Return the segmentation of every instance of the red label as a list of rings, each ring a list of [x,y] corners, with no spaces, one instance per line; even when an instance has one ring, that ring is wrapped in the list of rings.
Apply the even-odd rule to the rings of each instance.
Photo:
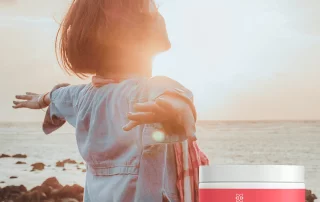
[[[199,189],[199,202],[305,202],[305,189]]]

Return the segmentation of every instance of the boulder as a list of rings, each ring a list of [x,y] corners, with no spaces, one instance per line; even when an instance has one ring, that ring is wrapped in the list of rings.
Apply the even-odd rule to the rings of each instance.
[[[16,154],[11,157],[15,158],[27,158],[27,155],[23,154]]]
[[[305,200],[307,200],[304,202],[315,202],[315,201],[317,198],[318,197],[314,194],[313,194],[311,190],[306,190],[305,196]]]
[[[6,154],[2,154],[1,153],[0,158],[7,158],[12,156]]]
[[[42,183],[41,187],[42,186],[43,186],[45,185],[52,188],[53,189],[61,189],[63,187],[59,182],[56,177],[51,177],[47,179]]]
[[[16,164],[26,164],[26,162],[18,161],[17,160]]]
[[[46,165],[40,162],[37,163],[35,163],[31,165],[33,167],[31,171],[39,170],[43,170],[45,166]]]
[[[63,163],[72,164],[76,164],[78,163],[74,160],[70,159],[66,159],[62,161]]]
[[[59,161],[57,162],[56,163],[56,167],[64,167],[64,162]]]

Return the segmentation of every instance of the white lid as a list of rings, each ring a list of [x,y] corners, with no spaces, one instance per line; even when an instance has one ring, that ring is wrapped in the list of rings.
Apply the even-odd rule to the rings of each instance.
[[[304,166],[286,165],[215,165],[213,166],[204,166],[200,167],[199,178],[199,183],[220,182],[278,182],[282,183],[286,182],[293,183],[304,183]]]

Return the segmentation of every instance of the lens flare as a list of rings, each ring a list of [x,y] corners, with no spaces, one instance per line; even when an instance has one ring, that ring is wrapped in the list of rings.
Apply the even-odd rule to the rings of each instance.
[[[159,142],[163,142],[165,138],[165,136],[164,132],[160,131],[156,131],[152,133],[152,137],[155,141]]]

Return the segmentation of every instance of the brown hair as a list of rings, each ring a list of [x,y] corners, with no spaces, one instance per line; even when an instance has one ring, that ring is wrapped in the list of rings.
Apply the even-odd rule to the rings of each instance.
[[[95,74],[98,68],[102,67],[107,56],[111,58],[117,53],[121,53],[121,49],[136,47],[145,48],[147,44],[153,46],[153,54],[170,49],[170,43],[167,37],[164,21],[157,8],[153,0],[73,0],[73,1],[64,19],[60,26],[56,39],[56,54],[60,56],[61,63],[59,64],[70,74],[74,74],[80,77],[86,77],[91,74]]]

